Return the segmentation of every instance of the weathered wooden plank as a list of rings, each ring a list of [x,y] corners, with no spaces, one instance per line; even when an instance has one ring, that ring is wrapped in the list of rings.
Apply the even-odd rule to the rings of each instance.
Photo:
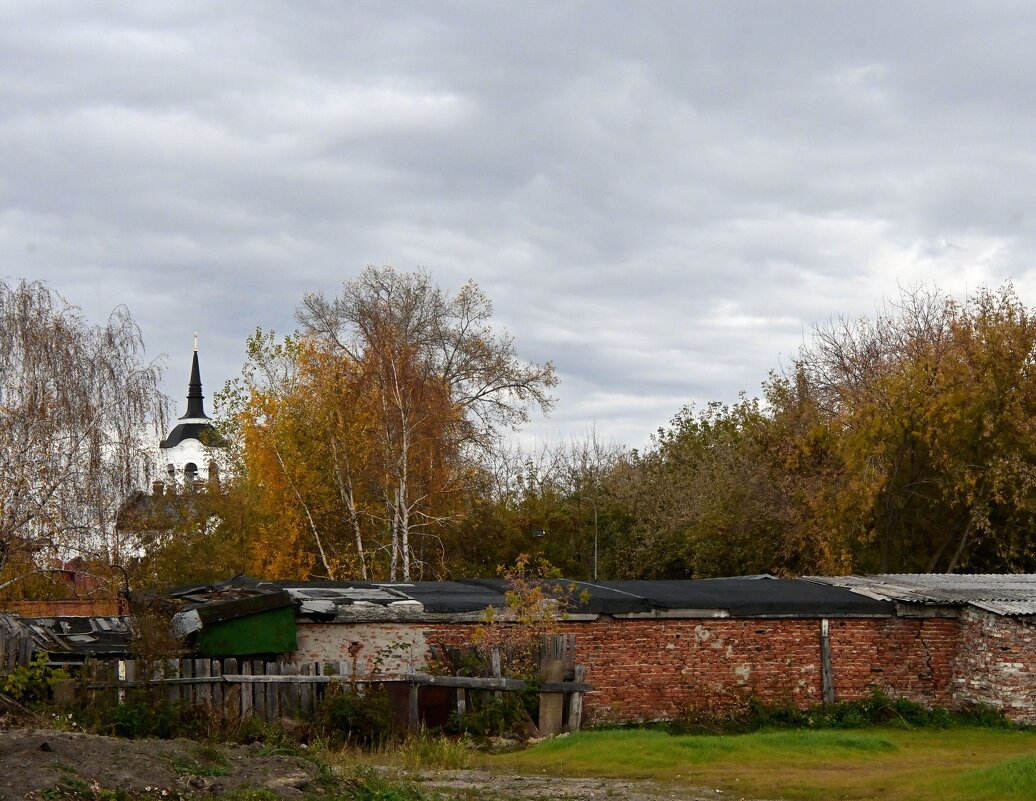
[[[256,715],[264,719],[266,715],[266,686],[262,684],[253,684],[252,686],[254,693],[254,710]],[[260,676],[265,674],[265,662],[258,660],[253,660],[251,673],[253,677]]]
[[[210,674],[213,678],[212,687],[212,697],[211,701],[214,709],[220,713],[221,719],[224,715],[224,683],[222,679],[222,667],[219,660],[212,660],[210,666]]]
[[[569,707],[568,714],[568,730],[571,732],[578,732],[581,728],[583,692],[574,692],[569,695],[568,700]],[[580,683],[584,682],[585,676],[585,666],[581,665],[574,665],[574,683]]]
[[[119,680],[126,685],[119,690],[119,703],[124,703],[126,699],[126,688],[134,686],[138,679],[137,672],[137,660],[125,660],[119,662]]]
[[[224,685],[223,689],[224,699],[223,703],[225,719],[229,721],[239,720],[241,716],[241,684],[228,682],[224,678]],[[229,657],[222,662],[221,674],[237,674],[239,669],[237,658]]]
[[[167,683],[169,679],[175,679],[179,678],[179,660],[173,659],[167,659],[164,663],[162,674],[158,678],[156,684],[165,688],[166,696],[166,700],[173,705],[179,702],[180,694],[180,689],[176,684]]]
[[[197,705],[210,706],[212,695],[210,682],[202,682],[193,686],[197,697],[195,701]],[[210,675],[211,662],[207,659],[196,659],[194,666],[196,677],[201,678],[208,679]]]
[[[279,710],[278,709],[279,694],[276,686],[271,686],[266,688],[266,703],[265,716],[267,721],[271,722],[277,719]],[[265,672],[267,676],[279,675],[279,665],[274,662],[267,662],[265,666]]]
[[[504,678],[442,676],[435,676],[424,674],[406,674],[401,680],[411,683],[463,688],[511,691],[518,691],[526,688],[527,683],[520,680]],[[587,692],[594,689],[592,683],[561,681],[540,682],[537,687],[546,692]]]
[[[420,685],[416,684],[411,684],[409,688],[408,701],[408,718],[407,725],[409,731],[414,732],[418,731],[420,727],[419,712],[419,697]]]
[[[296,718],[298,714],[299,702],[299,681],[281,683],[280,689],[280,717]],[[298,666],[293,663],[281,663],[280,668],[283,677],[297,680],[303,678],[298,675]]]
[[[554,692],[544,691],[541,685],[539,696],[539,714],[538,727],[541,736],[552,736],[561,733],[562,729],[564,713],[564,694]],[[540,666],[540,674],[545,682],[558,682],[563,678],[565,667],[562,659],[544,659]]]
[[[299,712],[302,717],[306,717],[312,713],[314,707],[313,702],[315,683],[310,681],[313,677],[313,664],[307,663],[299,666],[299,675],[297,678],[301,679],[299,686]]]
[[[238,682],[237,686],[240,688],[240,701],[241,705],[240,709],[242,720],[250,717],[253,713],[253,685],[245,682]],[[241,666],[241,670],[244,675],[250,677],[252,667],[249,661],[243,660]],[[231,680],[224,674],[224,680]]]

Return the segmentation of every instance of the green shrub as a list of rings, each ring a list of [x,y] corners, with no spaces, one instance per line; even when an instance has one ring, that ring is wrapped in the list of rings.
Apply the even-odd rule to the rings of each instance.
[[[363,692],[357,685],[344,686],[337,684],[331,684],[321,702],[316,709],[309,723],[309,736],[323,738],[332,746],[348,742],[363,746],[376,745],[388,739],[392,732],[392,718],[387,690],[383,686],[368,685]]]
[[[489,692],[472,693],[472,704],[463,715],[458,715],[455,711],[451,713],[447,729],[453,733],[464,734],[478,738],[513,735],[521,737],[526,737],[530,716],[526,704],[525,693],[505,692],[497,696]]]
[[[63,668],[52,668],[48,663],[48,656],[44,653],[38,653],[28,665],[16,667],[4,680],[2,687],[4,693],[20,703],[31,705],[44,704],[53,699],[53,690],[57,682],[71,678]]]
[[[81,707],[77,714],[77,721],[86,729],[99,734],[135,739],[148,738],[172,739],[177,737],[198,738],[206,735],[208,730],[202,709],[165,700],[154,702],[144,691],[129,692],[123,703],[96,703]]]

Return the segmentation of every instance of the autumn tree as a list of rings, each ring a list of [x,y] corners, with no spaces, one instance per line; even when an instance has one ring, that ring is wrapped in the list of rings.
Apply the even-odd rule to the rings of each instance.
[[[1036,404],[1033,361],[1036,356],[1036,320],[1008,284],[996,290],[982,288],[962,303],[933,290],[908,290],[870,321],[839,321],[818,330],[812,347],[804,350],[797,363],[823,405],[848,476],[844,507],[867,521],[855,547],[857,564],[873,570],[954,570],[967,565],[1018,566],[1033,558],[1028,533],[1034,524],[1033,475],[1036,440],[1031,420]]]
[[[730,407],[719,404],[680,413],[643,454],[634,453],[619,463],[607,482],[629,511],[625,556],[619,560],[630,576],[657,578],[733,574],[749,572],[806,573],[1029,570],[1036,566],[1036,433],[1036,315],[1022,304],[1009,284],[996,290],[980,289],[962,303],[928,288],[907,290],[868,319],[835,318],[815,329],[813,338],[786,369],[765,382],[761,402],[745,398]]]
[[[107,565],[124,565],[130,555],[115,530],[120,509],[136,488],[147,485],[150,447],[164,427],[166,403],[159,390],[160,368],[145,359],[140,332],[125,307],[118,307],[102,325],[88,324],[79,311],[41,282],[0,283],[0,576],[19,570],[45,570],[49,559],[83,556]],[[7,583],[18,578],[8,574]]]
[[[547,413],[554,402],[548,391],[557,383],[552,364],[531,364],[518,358],[512,337],[495,333],[491,327],[492,303],[472,281],[451,297],[440,289],[425,272],[400,273],[390,268],[368,267],[334,299],[308,293],[297,312],[306,336],[316,347],[346,361],[364,384],[368,412],[374,422],[374,477],[390,536],[389,578],[409,580],[424,545],[454,514],[442,501],[459,491],[467,464],[496,446],[501,428],[515,428],[528,420],[531,405]]]
[[[594,535],[599,537],[600,578],[616,578],[614,559],[615,534],[623,513],[604,481],[625,453],[620,446],[605,442],[593,431],[566,441],[542,442],[531,448],[507,443],[477,464],[465,490],[464,513],[461,520],[445,534],[451,570],[458,575],[492,576],[500,564],[512,564],[523,552],[549,561],[570,579],[592,579],[594,571]],[[597,512],[597,530],[594,525],[595,508]]]
[[[464,512],[465,491],[477,472],[479,459],[496,451],[501,426],[515,427],[527,418],[529,405],[550,409],[553,367],[519,361],[511,338],[494,334],[490,326],[491,304],[472,283],[449,297],[423,273],[405,274],[370,268],[333,300],[307,295],[298,313],[305,330],[282,340],[262,330],[250,339],[243,374],[220,395],[239,448],[238,480],[248,483],[261,509],[252,549],[257,572],[276,575],[407,579],[446,567],[448,531]]]

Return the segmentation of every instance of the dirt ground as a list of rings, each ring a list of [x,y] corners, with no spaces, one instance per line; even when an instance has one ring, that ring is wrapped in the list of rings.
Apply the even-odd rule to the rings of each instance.
[[[664,787],[648,781],[602,779],[564,778],[546,776],[507,774],[470,770],[428,771],[410,779],[431,790],[442,792],[448,796],[485,801],[575,801],[585,799],[606,799],[610,801],[701,801],[726,798],[719,791],[701,788],[691,792],[685,789]]]
[[[0,801],[42,801],[44,791],[57,787],[137,791],[148,791],[157,796],[204,796],[240,787],[265,787],[287,801],[319,792],[316,765],[300,757],[276,753],[259,745],[207,745],[185,740],[127,740],[80,733],[25,727],[0,730]],[[528,776],[466,770],[458,771],[428,771],[406,777],[431,793],[438,792],[445,798],[493,801],[535,801],[551,799],[608,799],[612,801],[693,801],[722,798],[718,791],[703,789],[689,794],[649,782]]]
[[[103,789],[165,792],[170,795],[192,793],[203,795],[244,786],[269,788],[285,799],[302,798],[305,790],[310,789],[317,772],[314,764],[302,758],[265,752],[260,745],[210,747],[186,740],[128,740],[71,732],[23,728],[0,731],[0,801],[17,801],[40,798],[42,791],[62,785],[75,786],[80,782]]]

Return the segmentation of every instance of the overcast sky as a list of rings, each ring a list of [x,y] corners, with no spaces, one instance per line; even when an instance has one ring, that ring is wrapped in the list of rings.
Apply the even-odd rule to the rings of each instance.
[[[812,326],[836,313],[866,315],[903,285],[925,282],[958,294],[1012,278],[1025,302],[1036,305],[1036,7],[1027,2],[530,2],[53,2],[0,2],[0,276],[44,279],[96,321],[126,303],[142,327],[149,354],[168,353],[166,389],[183,413],[193,331],[198,331],[207,397],[240,370],[245,338],[257,327],[292,330],[296,303],[307,290],[333,293],[367,264],[426,269],[449,291],[473,278],[495,302],[496,320],[531,361],[554,360],[561,378],[555,414],[526,428],[526,438],[556,438],[597,430],[606,439],[639,447],[683,405],[758,393],[766,374],[796,352]]]

